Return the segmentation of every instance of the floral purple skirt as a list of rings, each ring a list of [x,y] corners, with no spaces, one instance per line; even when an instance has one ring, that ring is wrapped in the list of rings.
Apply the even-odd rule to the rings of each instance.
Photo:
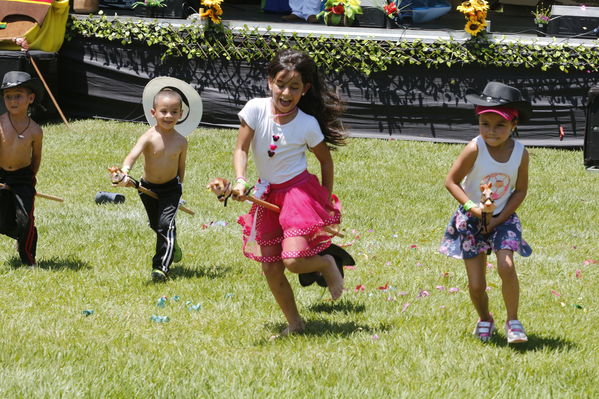
[[[519,253],[522,257],[527,257],[531,255],[532,249],[522,237],[522,228],[520,220],[515,212],[506,221],[495,228],[494,231],[487,235],[481,234],[481,220],[470,213],[465,211],[461,205],[451,219],[447,226],[443,239],[439,248],[439,252],[453,258],[462,259],[474,258],[481,253],[506,249]]]

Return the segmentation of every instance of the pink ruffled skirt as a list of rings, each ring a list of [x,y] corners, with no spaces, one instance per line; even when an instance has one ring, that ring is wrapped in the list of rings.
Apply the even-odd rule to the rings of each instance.
[[[286,182],[279,184],[271,184],[261,199],[274,204],[280,208],[281,212],[277,213],[260,206],[254,204],[248,213],[239,217],[238,222],[242,227],[243,235],[243,251],[245,256],[256,261],[268,263],[281,261],[282,259],[308,257],[316,255],[330,245],[331,239],[338,230],[341,219],[341,206],[337,197],[332,194],[332,202],[329,198],[331,194],[319,182],[316,176],[306,171]]]

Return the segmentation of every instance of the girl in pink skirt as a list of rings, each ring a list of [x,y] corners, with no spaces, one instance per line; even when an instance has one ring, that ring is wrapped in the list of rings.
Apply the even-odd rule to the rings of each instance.
[[[284,273],[285,269],[300,274],[301,285],[308,285],[315,281],[329,288],[333,301],[341,296],[343,289],[343,264],[353,264],[353,260],[345,251],[330,242],[341,220],[339,199],[333,194],[334,168],[329,146],[343,145],[345,137],[339,118],[341,111],[340,98],[326,88],[314,62],[306,53],[285,49],[273,59],[268,68],[268,83],[272,97],[251,99],[239,113],[241,123],[234,153],[234,168],[237,177],[233,189],[233,198],[241,201],[249,185],[246,176],[248,154],[251,147],[259,179],[254,195],[280,207],[280,214],[254,204],[248,214],[241,216],[238,221],[243,227],[243,250],[246,257],[260,262],[270,288],[288,323],[283,335],[303,330],[305,325],[299,314],[291,287]],[[306,149],[315,155],[321,166],[321,181],[307,171]]]

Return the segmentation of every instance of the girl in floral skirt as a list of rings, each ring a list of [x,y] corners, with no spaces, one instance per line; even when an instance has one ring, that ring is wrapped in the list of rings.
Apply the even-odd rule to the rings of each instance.
[[[513,257],[514,251],[527,258],[533,251],[523,238],[520,220],[515,212],[526,197],[528,186],[528,173],[529,155],[523,145],[511,137],[518,123],[528,120],[532,112],[530,103],[523,100],[519,90],[498,82],[489,82],[481,94],[470,91],[466,96],[467,100],[476,105],[475,111],[478,116],[480,134],[468,144],[455,161],[445,180],[445,186],[460,205],[448,224],[439,251],[448,256],[464,260],[468,278],[470,296],[479,317],[473,334],[484,342],[489,341],[495,329],[494,319],[489,311],[486,278],[487,254],[492,251],[496,254],[498,272],[502,281],[502,292],[507,314],[505,330],[508,343],[527,342],[527,337],[524,328],[518,318],[519,294],[519,284]],[[484,217],[483,209],[478,200],[481,196],[481,186],[491,183],[491,196],[495,209],[490,217]]]

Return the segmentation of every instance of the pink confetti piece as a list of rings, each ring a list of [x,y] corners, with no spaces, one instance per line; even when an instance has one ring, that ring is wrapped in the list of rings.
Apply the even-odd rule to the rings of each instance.
[[[417,247],[417,245],[416,244],[412,244],[411,246],[410,244],[410,249],[416,249]]]
[[[379,338],[378,334],[374,334],[372,337],[373,340],[378,340]]]
[[[346,265],[345,267],[344,265],[344,269],[349,270],[355,270],[356,268],[356,266],[350,266]]]
[[[390,295],[387,297],[387,301],[395,301],[396,299],[394,296]]]
[[[385,263],[387,264],[385,265],[390,266],[391,264],[391,262],[389,261]]]
[[[456,293],[459,292],[459,288],[455,287],[453,287],[449,289],[448,292],[452,293]]]
[[[446,287],[439,285],[435,287],[436,289],[441,291],[446,289],[444,288]]]
[[[430,294],[428,291],[424,290],[420,291],[420,292],[417,297],[419,298],[423,297],[427,297],[431,295]]]
[[[487,286],[486,289],[486,291],[490,291],[492,288],[489,286]]]
[[[491,268],[490,269],[494,267],[495,266],[491,263],[487,263],[487,268]]]
[[[599,263],[599,261],[591,259],[588,259],[583,262],[584,265],[595,264]]]
[[[579,269],[577,269],[575,273],[576,278],[582,278],[582,271]]]
[[[419,262],[415,265],[421,267],[425,265]]]
[[[369,229],[368,232],[374,232],[374,230],[373,229]]]
[[[439,309],[440,307],[440,309],[444,309],[447,307],[444,305],[440,305]]]
[[[402,308],[401,313],[405,312],[410,305],[410,303],[405,303]]]
[[[365,291],[365,286],[360,284],[355,287],[354,292]]]
[[[561,296],[561,294],[555,290],[551,290],[551,292],[554,296],[559,297]]]
[[[380,290],[387,291],[389,287],[387,282],[384,286],[379,286],[378,289]]]
[[[355,229],[352,229],[352,234],[356,234],[359,232]]]

